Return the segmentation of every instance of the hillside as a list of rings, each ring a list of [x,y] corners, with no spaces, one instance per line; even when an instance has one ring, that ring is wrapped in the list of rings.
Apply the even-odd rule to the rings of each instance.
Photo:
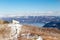
[[[60,40],[60,30],[56,28],[46,28],[42,27],[42,28],[29,25],[23,25],[21,28],[20,32],[18,36],[18,39],[16,40],[35,40],[39,37],[37,36],[41,36],[43,39],[44,40]],[[0,27],[1,25],[0,30],[0,39],[5,40],[7,39],[3,39],[6,38],[8,39],[6,40],[11,40],[10,37],[11,33],[10,35],[11,29],[11,28],[7,26],[8,24],[7,20],[6,22],[2,20],[1,19],[0,25],[1,23]],[[26,35],[30,34],[29,35],[29,36]],[[7,23],[7,24],[6,25],[6,23]],[[13,29],[12,30],[13,32]],[[16,35],[16,34],[15,33],[15,35]]]
[[[31,37],[38,35],[36,36],[40,36],[44,39],[42,40],[60,40],[60,30],[52,28],[36,28],[38,27],[24,25],[22,28],[22,29],[19,35],[18,40],[35,40]],[[25,37],[21,35],[23,34],[28,35],[26,34],[30,33],[31,38],[26,39],[28,38],[25,36]]]
[[[8,21],[0,20],[0,24],[8,24],[9,22]]]

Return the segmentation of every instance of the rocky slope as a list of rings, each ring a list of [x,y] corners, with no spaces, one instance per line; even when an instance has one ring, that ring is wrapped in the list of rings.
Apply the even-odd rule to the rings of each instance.
[[[52,28],[41,28],[33,26],[27,25],[23,25],[21,28],[20,32],[18,36],[18,39],[16,40],[35,40],[39,37],[37,36],[41,36],[43,39],[44,40],[60,40],[60,30],[59,30],[55,28],[56,29]],[[0,25],[1,23],[0,28],[0,40],[11,40],[10,37],[11,33],[10,35],[11,29],[11,28],[7,26],[8,22],[2,21],[0,21]],[[8,38],[9,39],[4,39],[4,38]],[[6,23],[7,23],[7,24],[6,25]],[[27,36],[28,35],[30,36]]]
[[[60,30],[52,28],[39,28],[37,27],[24,25],[22,28],[22,29],[19,35],[18,40],[37,40],[32,38],[32,37],[37,35],[37,37],[40,36],[44,39],[42,40],[60,40]],[[30,33],[31,38],[29,37],[28,39],[26,35],[28,34],[28,33]],[[23,34],[25,34],[25,38],[24,35],[22,37],[22,33]]]

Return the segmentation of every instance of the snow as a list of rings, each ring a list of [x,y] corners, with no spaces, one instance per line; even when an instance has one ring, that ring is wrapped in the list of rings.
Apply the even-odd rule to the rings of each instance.
[[[11,27],[11,36],[12,38],[17,40],[17,38],[19,34],[19,33],[21,30],[22,25],[17,23],[20,23],[17,21],[13,21],[12,23],[8,24],[8,27]]]
[[[39,36],[37,40],[43,40],[41,36]]]

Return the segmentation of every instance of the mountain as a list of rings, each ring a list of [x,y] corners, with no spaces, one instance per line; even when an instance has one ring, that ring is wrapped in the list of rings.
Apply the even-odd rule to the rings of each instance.
[[[43,40],[60,40],[60,30],[56,28],[50,28],[40,27],[28,25],[23,25],[19,28],[22,30],[19,30],[19,34],[17,38],[19,38],[16,40],[35,40],[40,36],[41,36]],[[2,25],[6,23],[6,21],[1,20],[2,26],[0,28],[0,40],[3,36],[3,38],[8,38],[12,37],[9,35],[11,31],[10,27],[11,29],[11,27],[6,26],[9,24],[7,23],[6,25]],[[14,35],[16,35],[15,33]],[[28,34],[28,38],[27,36]],[[5,40],[7,39],[3,39]],[[12,27],[13,27],[13,26],[12,25]],[[16,26],[15,25],[15,27],[16,27]],[[15,31],[14,30],[14,32],[15,32]],[[10,36],[11,37],[9,37],[9,36]],[[14,37],[14,39],[15,39],[15,38]],[[10,40],[11,40],[12,39],[10,39]]]
[[[9,21],[10,23],[11,21],[12,20],[14,19],[20,21],[22,23],[47,23],[53,21],[59,21],[60,23],[60,16],[17,16],[13,17],[1,17],[0,19]]]
[[[56,28],[60,29],[60,22],[59,22],[54,21],[50,22],[44,25],[43,27],[52,28],[50,27],[55,28]]]

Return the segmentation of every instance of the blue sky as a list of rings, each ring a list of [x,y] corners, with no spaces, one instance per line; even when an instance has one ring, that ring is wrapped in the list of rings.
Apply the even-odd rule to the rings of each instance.
[[[43,15],[49,15],[47,16],[55,15],[55,13],[58,17],[60,14],[60,0],[0,0],[0,15],[36,15],[40,16]]]

